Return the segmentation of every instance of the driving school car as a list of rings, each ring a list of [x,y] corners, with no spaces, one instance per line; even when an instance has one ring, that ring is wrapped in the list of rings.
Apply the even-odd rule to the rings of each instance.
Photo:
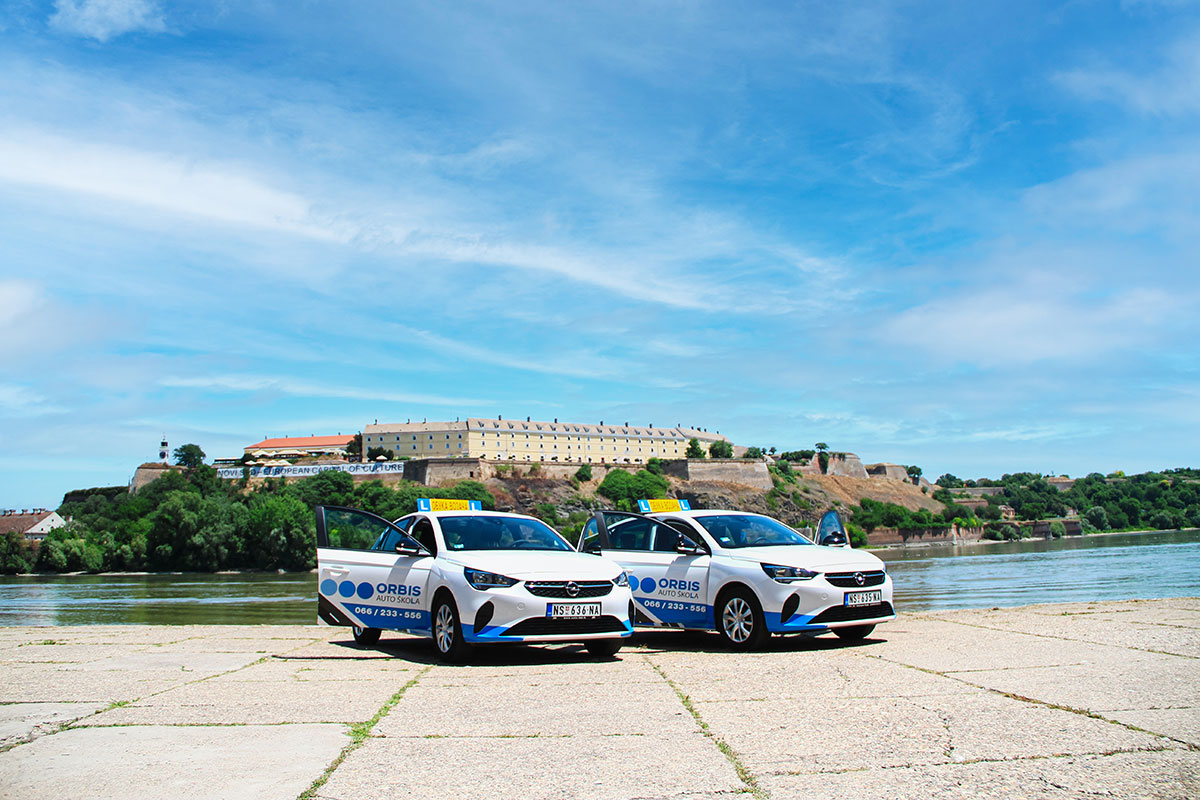
[[[356,643],[368,645],[377,642],[382,630],[405,631],[431,637],[442,659],[461,662],[474,644],[583,642],[593,656],[613,656],[631,633],[632,597],[623,571],[613,561],[579,552],[542,521],[524,515],[483,511],[477,501],[420,500],[417,512],[392,522],[364,510],[317,505],[319,619],[327,624],[351,626]]]
[[[625,568],[635,601],[634,625],[717,631],[735,649],[751,649],[762,645],[772,633],[816,635],[830,631],[845,639],[863,639],[878,625],[895,618],[892,582],[882,561],[874,555],[842,546],[820,546],[782,523],[764,515],[735,511],[691,510],[685,500],[640,501],[645,514],[611,511],[597,512],[587,524],[580,539],[580,549],[608,557]],[[823,519],[821,540],[841,545],[841,540]]]

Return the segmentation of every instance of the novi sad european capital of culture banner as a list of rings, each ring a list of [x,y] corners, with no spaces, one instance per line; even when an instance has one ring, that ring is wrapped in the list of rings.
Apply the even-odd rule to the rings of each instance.
[[[384,474],[404,474],[404,462],[369,462],[358,463],[253,467],[249,469],[249,477],[282,477],[309,476],[331,470],[347,472],[353,475]],[[243,477],[243,467],[217,469],[219,478],[236,479]]]

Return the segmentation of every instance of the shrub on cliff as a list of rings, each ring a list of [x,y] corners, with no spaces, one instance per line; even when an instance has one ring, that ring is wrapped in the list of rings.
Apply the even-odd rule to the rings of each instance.
[[[606,476],[604,480],[597,489],[597,493],[613,501],[620,510],[633,510],[637,508],[637,501],[641,499],[664,498],[669,484],[667,479],[643,469],[633,475],[622,469],[613,469]]]

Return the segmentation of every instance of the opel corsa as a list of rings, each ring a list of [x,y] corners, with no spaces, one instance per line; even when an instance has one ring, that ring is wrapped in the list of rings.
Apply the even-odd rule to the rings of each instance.
[[[473,645],[521,643],[582,642],[595,657],[612,657],[631,634],[632,597],[623,571],[616,563],[593,554],[580,553],[544,522],[524,515],[482,511],[476,501],[421,500],[418,512],[391,522],[364,510],[317,505],[319,618],[327,624],[350,626],[357,644],[376,644],[383,630],[405,631],[430,637],[443,661],[464,661]]]

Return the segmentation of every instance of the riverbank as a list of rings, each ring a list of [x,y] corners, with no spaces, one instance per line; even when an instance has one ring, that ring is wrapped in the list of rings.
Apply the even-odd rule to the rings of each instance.
[[[918,550],[933,548],[955,549],[1010,544],[1015,542],[1055,541],[1042,537],[1016,540],[966,539],[955,540],[902,542],[867,546],[867,551]],[[1176,533],[1188,534],[1193,533],[1200,533],[1200,528],[1182,528],[1169,530],[1144,529],[1132,530],[1114,530],[1100,531],[1079,535],[1063,537],[1068,540],[1083,540],[1102,537]]]
[[[344,629],[309,626],[112,626],[0,628],[0,659],[7,678],[0,692],[0,798],[112,797],[333,798],[505,796],[617,798],[719,797],[746,790],[758,798],[1027,796],[1058,797],[1108,796],[1182,798],[1200,796],[1200,597],[902,615],[864,643],[849,644],[833,638],[775,640],[766,652],[741,655],[720,650],[714,637],[665,632],[642,635],[615,660],[596,663],[576,646],[481,650],[473,667],[440,666],[427,640],[386,636],[378,649],[357,649]]]

